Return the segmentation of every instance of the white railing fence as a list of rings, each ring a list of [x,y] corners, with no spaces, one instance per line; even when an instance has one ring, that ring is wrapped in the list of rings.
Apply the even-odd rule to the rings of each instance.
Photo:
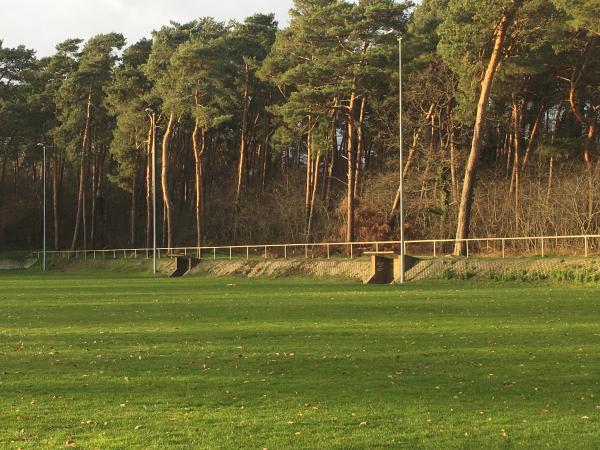
[[[406,254],[421,257],[438,257],[452,254],[456,242],[465,242],[467,257],[508,257],[539,256],[544,257],[552,255],[569,256],[585,256],[600,255],[600,235],[519,237],[507,238],[477,238],[461,240],[452,239],[408,240],[404,242]],[[161,258],[183,255],[203,259],[224,260],[261,258],[266,259],[319,258],[354,258],[362,256],[365,252],[382,251],[399,251],[401,243],[397,241],[374,241],[370,242],[289,244],[246,245],[195,247],[157,248],[157,255]],[[152,258],[152,248],[136,249],[82,250],[48,251],[47,255],[61,258],[74,259],[127,259]],[[42,252],[38,250],[37,257],[41,256]]]

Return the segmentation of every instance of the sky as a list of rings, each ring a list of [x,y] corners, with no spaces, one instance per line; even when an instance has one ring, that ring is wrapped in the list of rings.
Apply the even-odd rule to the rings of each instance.
[[[294,0],[0,0],[0,39],[4,41],[4,47],[15,47],[22,44],[37,51],[39,57],[48,56],[54,53],[54,46],[68,38],[78,38],[87,39],[97,34],[111,32],[121,32],[127,39],[129,45],[143,37],[150,37],[152,31],[172,21],[187,22],[196,18],[209,16],[224,21],[231,19],[241,20],[257,12],[274,13],[281,26],[288,23],[288,12]]]

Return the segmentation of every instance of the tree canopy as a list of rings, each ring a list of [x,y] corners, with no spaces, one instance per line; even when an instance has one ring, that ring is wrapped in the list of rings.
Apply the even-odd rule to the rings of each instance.
[[[280,29],[272,13],[257,14],[239,22],[201,18],[185,23],[172,22],[129,46],[119,32],[98,35],[85,42],[75,38],[57,44],[55,54],[43,59],[23,46],[8,48],[0,41],[0,242],[7,246],[37,246],[41,184],[41,142],[48,147],[53,244],[57,248],[147,247],[151,242],[152,151],[157,158],[160,236],[165,246],[261,242],[396,239],[401,225],[411,237],[463,239],[472,235],[570,234],[597,231],[599,225],[600,29],[600,0],[423,0],[418,2],[391,0],[295,0],[288,26]],[[401,36],[404,48],[403,75],[406,167],[398,168],[398,43]],[[404,225],[397,222],[398,170],[407,177],[407,213]]]

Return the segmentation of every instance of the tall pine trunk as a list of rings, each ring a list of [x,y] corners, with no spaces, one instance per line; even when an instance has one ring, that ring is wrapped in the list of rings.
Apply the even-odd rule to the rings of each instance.
[[[59,158],[57,153],[55,150],[53,160],[52,185],[53,213],[54,245],[55,252],[59,250],[59,218],[58,193],[58,182],[59,162]]]
[[[592,225],[594,210],[594,174],[593,165],[591,159],[591,152],[594,147],[597,130],[597,122],[593,119],[589,122],[586,134],[586,141],[584,145],[584,159],[586,167],[588,190],[588,228]]]
[[[237,186],[236,191],[235,202],[236,206],[239,206],[240,198],[244,179],[246,155],[246,144],[248,123],[249,105],[249,67],[246,62],[244,65],[244,90],[243,97],[242,120],[242,124],[240,136],[240,150],[238,168]]]
[[[202,162],[206,147],[206,132],[205,128],[200,129],[197,123],[196,124],[193,133],[193,149],[195,164],[195,205],[196,227],[196,246],[201,247],[203,243],[203,216],[203,171]],[[200,143],[198,138],[199,130],[201,134]]]
[[[364,129],[363,125],[364,123],[366,104],[366,99],[364,96],[361,101],[360,111],[359,116],[359,120],[356,128],[357,138],[357,155],[355,165],[355,167],[354,198],[359,197],[360,185],[361,181],[362,169],[362,165],[363,159],[365,155]]]
[[[347,211],[347,216],[346,239],[347,242],[353,242],[355,235],[355,199],[354,195],[355,173],[355,156],[354,133],[355,129],[354,118],[354,113],[356,97],[355,86],[356,82],[355,80],[348,107],[347,132]]]
[[[313,166],[312,161],[313,145],[312,147],[313,138],[313,124],[312,117],[310,114],[308,117],[308,121],[306,139],[307,152],[306,165],[305,196],[305,224],[308,224],[310,212],[310,205],[312,189],[311,190],[312,182],[312,172]],[[308,229],[307,231],[307,240],[308,238]]]
[[[421,128],[418,128],[413,135],[413,139],[411,145],[409,149],[409,153],[404,166],[403,171],[403,177],[406,179],[410,169],[418,143],[421,131]],[[389,213],[387,222],[388,226],[393,227],[396,223],[397,218],[398,218],[396,213],[400,205],[400,201],[401,191],[399,187],[396,193],[392,207],[390,213]]]
[[[522,121],[523,115],[524,101],[521,99],[517,99],[516,93],[513,93],[512,102],[512,117],[514,153],[513,170],[511,181],[510,193],[514,195],[514,207],[515,229],[518,233],[520,210],[520,186],[521,164]]]
[[[152,154],[153,149],[152,146],[154,137],[153,134],[153,125],[151,120],[147,137],[146,166],[146,177],[145,175],[146,185],[146,248],[150,248],[153,243],[153,235],[152,231],[153,229],[152,210],[153,206],[152,201],[152,165],[153,161]]]
[[[74,251],[78,240],[80,224],[82,221],[83,212],[85,206],[84,202],[86,181],[85,180],[87,160],[86,160],[89,137],[92,105],[92,93],[90,88],[88,95],[85,122],[82,143],[79,179],[79,184],[77,200],[77,208],[74,231],[71,246],[71,251]]]
[[[321,152],[319,147],[314,163],[313,174],[312,189],[310,203],[306,235],[309,240],[312,232],[316,201],[318,191],[319,169],[321,157]]]
[[[539,130],[542,117],[545,106],[542,104],[539,110],[529,136],[526,151],[523,160],[522,167],[522,171],[524,172],[529,161],[530,157],[532,151],[533,143],[537,136]]]
[[[168,176],[169,166],[169,146],[173,130],[174,120],[174,114],[171,112],[163,138],[162,149],[162,159],[161,182],[166,228],[166,245],[168,249],[171,249],[173,245],[173,205],[170,193]]]
[[[96,210],[97,206],[96,202],[97,196],[96,194],[97,190],[97,186],[99,182],[98,177],[98,172],[99,158],[97,152],[93,157],[91,165],[92,181],[91,201],[92,199],[91,210],[91,221],[90,240],[92,249],[96,249]]]
[[[130,220],[130,244],[133,249],[136,245],[136,220],[137,204],[136,200],[137,188],[137,170],[134,170],[134,173],[132,179],[131,205]]]
[[[482,145],[484,128],[488,104],[495,75],[504,51],[504,44],[515,13],[522,4],[523,0],[513,0],[511,6],[505,10],[494,31],[494,46],[485,74],[481,83],[481,90],[477,108],[476,120],[474,127],[471,148],[465,171],[457,224],[456,241],[454,255],[464,255],[466,251],[466,242],[460,240],[468,239],[474,189],[478,164]]]
[[[548,177],[547,190],[546,203],[549,203],[552,191],[553,178],[554,172],[554,156],[551,154],[549,162],[549,170]],[[555,121],[553,125],[551,136],[551,143],[554,144],[558,135],[563,108],[562,101],[559,105]]]
[[[93,178],[91,196],[92,196],[91,215],[91,244],[94,249],[97,247],[98,236],[101,242],[103,241],[103,217],[98,217],[98,201],[102,198],[101,194],[104,169],[104,164],[107,152],[107,146],[100,146],[100,149],[95,152],[92,168]],[[101,209],[100,213],[103,212],[103,205],[100,205]]]

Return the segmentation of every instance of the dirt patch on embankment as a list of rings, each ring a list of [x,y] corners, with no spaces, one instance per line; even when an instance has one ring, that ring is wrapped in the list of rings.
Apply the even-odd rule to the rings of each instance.
[[[38,260],[34,258],[27,258],[25,259],[0,259],[0,270],[23,270],[30,269]]]
[[[261,277],[269,277],[274,278],[298,276],[306,276],[339,278],[362,279],[368,276],[370,272],[370,261],[366,259],[332,261],[333,260],[309,260],[300,259],[296,260],[266,260],[262,261],[254,260],[224,261],[204,261],[197,267],[191,271],[189,275],[200,274],[209,274],[217,276],[229,276],[233,275],[246,276],[250,278]]]

